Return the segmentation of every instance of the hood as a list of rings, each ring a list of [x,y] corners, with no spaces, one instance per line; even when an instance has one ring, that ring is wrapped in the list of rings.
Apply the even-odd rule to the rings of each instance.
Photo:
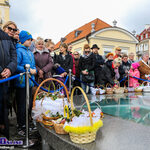
[[[21,48],[25,49],[26,51],[28,48],[21,44],[17,43],[16,45],[16,49]]]

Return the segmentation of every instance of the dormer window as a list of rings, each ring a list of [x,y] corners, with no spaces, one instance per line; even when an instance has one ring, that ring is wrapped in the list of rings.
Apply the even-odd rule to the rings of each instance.
[[[75,37],[78,37],[79,35],[82,31],[76,30],[75,33]]]

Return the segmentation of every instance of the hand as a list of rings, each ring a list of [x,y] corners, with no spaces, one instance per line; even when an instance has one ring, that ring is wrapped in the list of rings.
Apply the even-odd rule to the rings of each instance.
[[[81,72],[83,73],[81,74],[87,74],[89,73],[85,70]]]
[[[36,69],[30,69],[30,71],[31,75],[35,75],[36,73]]]
[[[43,78],[43,76],[44,72],[41,70],[40,69],[38,73],[39,77],[39,78]]]
[[[65,73],[60,74],[60,76],[65,77],[67,74],[67,72],[63,72]]]
[[[7,78],[11,76],[11,72],[10,69],[6,68],[2,71],[1,75],[3,79],[4,78]]]

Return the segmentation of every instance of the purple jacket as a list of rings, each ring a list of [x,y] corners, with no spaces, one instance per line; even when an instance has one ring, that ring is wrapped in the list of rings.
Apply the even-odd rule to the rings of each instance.
[[[52,72],[51,74],[53,66],[53,61],[51,56],[50,55],[48,50],[44,50],[40,53],[42,54],[40,54],[39,50],[36,50],[32,53],[34,53],[36,68],[37,68],[37,71],[42,70],[44,72],[44,76],[43,80],[47,79],[48,78],[52,77]],[[37,80],[37,77],[36,78]]]

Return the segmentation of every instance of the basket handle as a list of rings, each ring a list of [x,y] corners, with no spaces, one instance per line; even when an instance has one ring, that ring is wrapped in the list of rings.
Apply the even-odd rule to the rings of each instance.
[[[90,105],[88,100],[87,96],[81,87],[77,86],[75,87],[74,87],[71,93],[71,109],[73,117],[74,115],[74,111],[73,113],[74,108],[73,101],[73,97],[75,90],[75,89],[79,89],[82,93],[86,101],[88,108],[90,119],[91,126],[93,126],[93,122],[92,117]]]
[[[53,78],[49,78],[45,80],[41,82],[41,83],[37,89],[36,90],[35,95],[34,93],[33,104],[33,110],[35,107],[35,103],[36,97],[40,88],[45,82],[50,81],[56,81],[61,84],[64,88],[66,92],[68,102],[70,103],[68,90],[67,89],[65,85],[64,86],[64,82],[63,84],[60,80]]]
[[[107,89],[110,84],[111,89],[112,88],[113,88],[111,84],[109,83],[107,83],[106,86]]]
[[[67,105],[65,105],[64,110],[64,116],[65,118],[67,113],[67,118],[68,120],[69,118],[69,109]],[[67,112],[66,111],[67,109]]]
[[[50,91],[50,88],[52,84],[54,88],[54,91],[56,91],[56,87],[53,81],[51,81],[48,87],[48,91]]]

